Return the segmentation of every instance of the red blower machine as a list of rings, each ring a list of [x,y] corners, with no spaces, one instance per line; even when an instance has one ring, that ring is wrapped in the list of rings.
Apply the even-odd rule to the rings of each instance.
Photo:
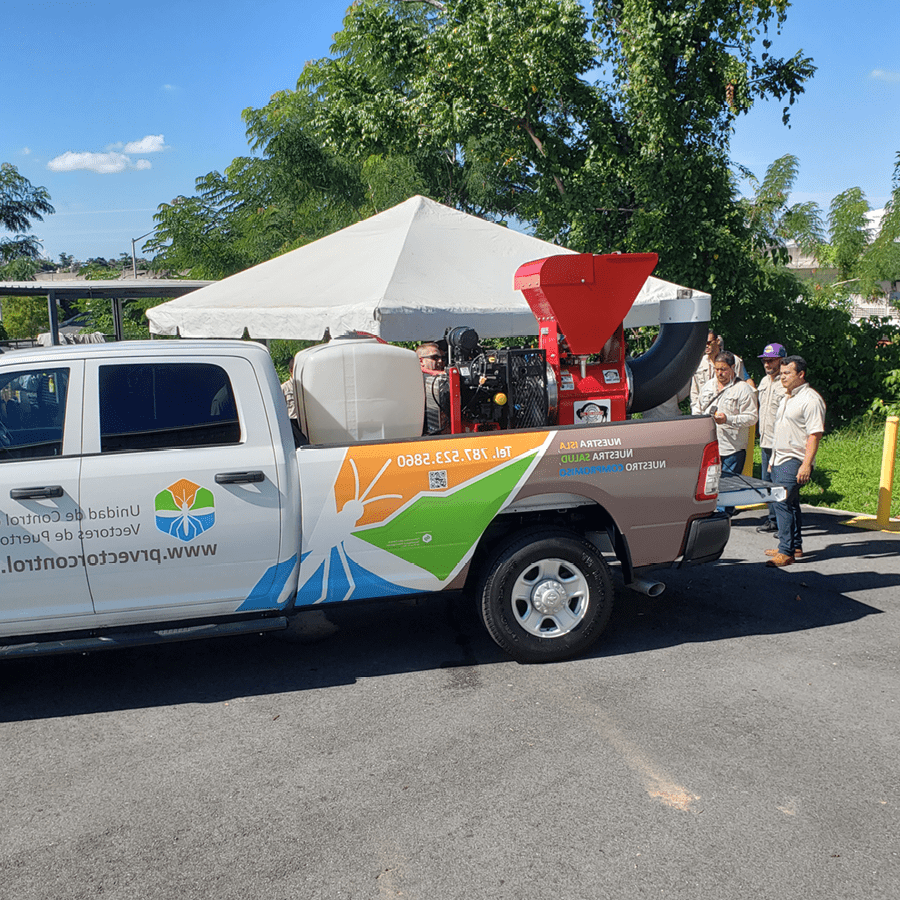
[[[521,265],[514,276],[515,289],[522,291],[538,323],[539,348],[484,348],[473,328],[449,328],[445,336],[448,350],[448,371],[426,381],[428,432],[451,433],[625,420],[627,413],[645,411],[674,395],[690,377],[704,349],[709,310],[689,302],[661,312],[659,338],[649,352],[634,359],[627,358],[623,322],[657,262],[657,254],[578,254],[553,256]]]

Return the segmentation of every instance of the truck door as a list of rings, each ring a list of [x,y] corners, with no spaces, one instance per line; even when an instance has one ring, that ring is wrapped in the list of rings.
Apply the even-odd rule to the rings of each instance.
[[[273,442],[262,393],[250,361],[240,357],[204,356],[192,357],[156,355],[90,360],[85,373],[85,445],[95,451],[84,456],[81,480],[84,547],[91,593],[97,614],[128,610],[161,609],[161,619],[235,613],[278,561],[281,503]]]
[[[81,547],[78,485],[80,468],[83,365],[80,361],[0,368],[0,621],[24,623],[28,620],[93,614]]]

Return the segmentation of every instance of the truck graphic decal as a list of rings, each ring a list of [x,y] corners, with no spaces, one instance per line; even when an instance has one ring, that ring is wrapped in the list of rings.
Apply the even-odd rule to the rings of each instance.
[[[294,570],[297,560],[297,555],[295,554],[288,559],[269,568],[259,580],[243,603],[238,607],[237,612],[244,612],[254,610],[263,610],[281,607],[290,599],[290,595],[285,590],[289,577]]]
[[[481,535],[527,470],[535,457],[531,455],[473,481],[449,494],[421,496],[384,525],[354,532],[356,537],[425,569],[442,581],[452,573]]]
[[[440,590],[463,568],[488,524],[516,494],[556,434],[498,432],[494,434],[386,447],[382,444],[316,449],[303,453],[304,471],[309,473],[301,488],[304,527],[297,605]]]
[[[187,543],[211,528],[215,523],[214,497],[211,491],[183,477],[156,495],[155,500],[155,518],[157,529]]]

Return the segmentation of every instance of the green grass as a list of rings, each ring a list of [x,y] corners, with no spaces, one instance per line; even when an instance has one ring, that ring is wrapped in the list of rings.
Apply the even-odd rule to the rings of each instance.
[[[823,437],[817,456],[812,480],[801,489],[801,503],[839,509],[861,514],[875,516],[877,510],[885,428],[884,423],[862,420]],[[897,448],[895,448],[895,470],[890,513],[892,517],[900,517],[900,467],[897,463]],[[760,471],[760,457],[758,446],[755,452],[754,474],[758,476]]]

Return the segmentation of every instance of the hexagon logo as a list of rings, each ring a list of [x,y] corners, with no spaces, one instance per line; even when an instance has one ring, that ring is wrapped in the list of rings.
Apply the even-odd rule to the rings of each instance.
[[[187,479],[182,478],[156,495],[155,500],[156,521],[157,529],[185,542],[190,541],[211,528],[215,522],[214,498],[212,492]]]

